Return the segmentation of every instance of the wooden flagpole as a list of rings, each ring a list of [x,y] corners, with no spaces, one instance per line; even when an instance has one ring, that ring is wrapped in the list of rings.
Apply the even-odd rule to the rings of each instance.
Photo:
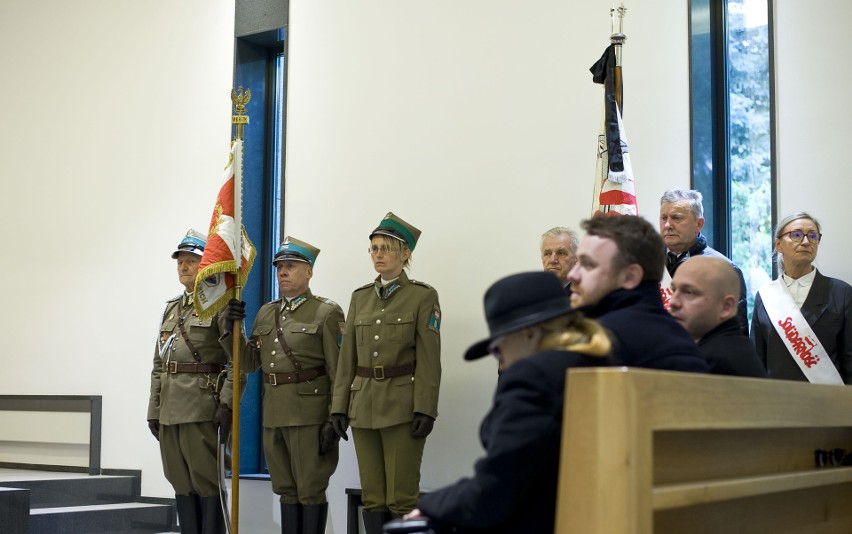
[[[614,46],[615,56],[614,79],[614,89],[616,102],[620,113],[624,116],[623,101],[622,60],[622,46],[627,37],[623,32],[623,21],[627,10],[622,1],[618,8],[611,7],[611,42]],[[618,32],[615,31],[615,13],[618,12]]]
[[[239,485],[240,463],[240,410],[241,388],[240,354],[242,342],[242,321],[235,321],[232,334],[233,338],[233,398],[232,405],[233,411],[231,444],[231,470],[232,474],[230,528],[230,534],[238,534],[239,524]],[[248,117],[245,113],[245,106],[251,98],[250,89],[243,92],[243,88],[239,86],[239,91],[232,90],[231,99],[234,106],[234,114],[231,122],[236,126],[235,143],[235,161],[234,216],[239,246],[236,252],[235,298],[241,301],[241,282],[239,274],[242,261],[243,238],[241,217],[242,199],[243,127],[249,122]]]

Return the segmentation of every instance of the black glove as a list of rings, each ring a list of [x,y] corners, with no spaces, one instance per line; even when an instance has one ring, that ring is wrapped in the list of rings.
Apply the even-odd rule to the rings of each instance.
[[[413,422],[412,420],[411,434],[413,438],[425,438],[430,434],[433,429],[434,423],[434,419],[427,415],[415,412]]]
[[[319,440],[319,455],[324,455],[334,448],[339,442],[340,439],[331,422],[326,422],[321,426]]]
[[[218,430],[223,441],[226,440],[232,429],[232,409],[223,404],[220,404],[214,417],[213,422]]]
[[[159,438],[160,428],[159,420],[155,419],[150,419],[152,420],[148,420],[148,425],[149,429],[154,437],[159,441],[160,437]]]
[[[231,299],[228,303],[224,313],[225,323],[225,330],[228,332],[233,332],[233,325],[235,321],[241,321],[246,317],[245,308],[245,302],[235,299]]]
[[[334,413],[330,415],[331,419],[331,424],[334,431],[338,437],[344,439],[342,440],[348,441],[348,437],[346,431],[349,425],[349,421],[347,416],[344,414]]]

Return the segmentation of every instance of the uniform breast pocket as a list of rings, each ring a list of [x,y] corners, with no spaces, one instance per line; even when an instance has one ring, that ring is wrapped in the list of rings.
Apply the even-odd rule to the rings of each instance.
[[[358,347],[367,344],[370,334],[370,330],[371,324],[368,319],[355,319],[355,335]]]
[[[294,351],[302,353],[315,353],[321,350],[321,331],[319,336],[318,325],[305,323],[293,323],[285,327],[287,341]]]
[[[273,332],[273,325],[262,325],[256,325],[252,332],[251,341],[256,344],[257,348],[261,348],[262,344],[269,342]]]
[[[160,330],[161,334],[165,334],[165,338],[169,336],[174,332],[176,327],[177,327],[177,323],[173,321],[165,321],[161,326]]]
[[[210,319],[204,320],[190,326],[189,331],[189,337],[192,342],[202,343],[209,340],[213,334],[211,327],[213,322]],[[218,334],[214,336],[218,339]]]
[[[404,342],[413,340],[415,328],[414,318],[414,314],[410,312],[389,314],[386,319],[388,330],[388,338],[393,341],[398,342]]]

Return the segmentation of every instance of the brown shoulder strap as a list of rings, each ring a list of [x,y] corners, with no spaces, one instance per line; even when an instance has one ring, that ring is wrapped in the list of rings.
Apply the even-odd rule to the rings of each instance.
[[[292,350],[286,342],[280,320],[280,310],[275,310],[275,318],[277,337],[278,341],[285,353],[291,361],[296,370],[301,370],[301,364],[294,358]]]
[[[182,304],[179,304],[179,316],[178,325],[183,338],[192,355],[196,362],[201,363],[201,358],[198,352],[194,346],[191,342],[186,330],[185,325],[185,318],[183,313]]]

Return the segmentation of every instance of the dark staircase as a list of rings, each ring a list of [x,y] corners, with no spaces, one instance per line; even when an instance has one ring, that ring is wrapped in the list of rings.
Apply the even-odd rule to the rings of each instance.
[[[30,472],[16,480],[14,471],[3,475],[0,481],[0,523],[2,532],[10,534],[70,534],[87,533],[133,534],[175,532],[176,517],[173,501],[166,499],[154,499],[141,497],[140,472],[122,471],[118,474],[91,475],[51,473],[43,478]]]

